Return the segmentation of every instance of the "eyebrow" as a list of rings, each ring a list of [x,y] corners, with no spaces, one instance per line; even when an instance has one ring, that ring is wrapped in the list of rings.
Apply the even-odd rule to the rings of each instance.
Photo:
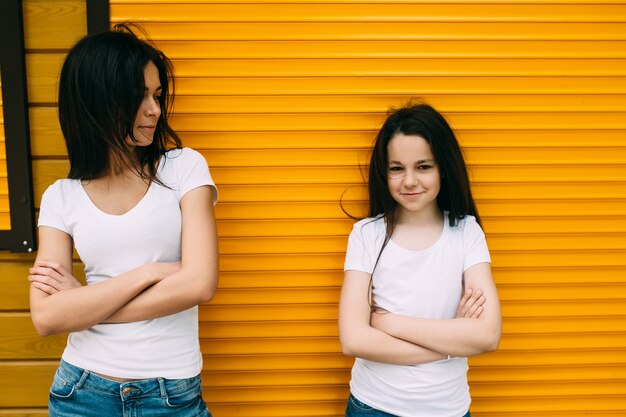
[[[422,164],[428,162],[434,162],[434,159],[432,158],[430,159],[424,159],[416,161],[416,164]],[[402,165],[402,163],[398,161],[392,160],[390,160],[389,163],[392,164],[397,164]]]
[[[162,86],[159,85],[155,90],[155,91],[162,90]],[[144,88],[144,91],[149,91],[149,89],[146,85]]]

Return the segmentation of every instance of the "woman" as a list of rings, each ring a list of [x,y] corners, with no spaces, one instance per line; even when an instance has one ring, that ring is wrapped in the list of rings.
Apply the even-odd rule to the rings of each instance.
[[[391,112],[378,134],[371,158],[369,176],[369,216],[355,224],[349,239],[339,311],[339,332],[343,353],[357,358],[352,369],[351,390],[345,417],[375,416],[382,417],[469,417],[470,397],[467,379],[467,357],[497,349],[501,333],[501,319],[498,295],[491,275],[490,256],[473,199],[462,153],[452,130],[441,114],[428,105],[409,105]]]
[[[178,416],[211,416],[201,397],[200,372],[203,364],[198,342],[197,305],[212,298],[217,284],[218,267],[216,231],[213,206],[217,200],[217,192],[204,157],[189,148],[181,149],[180,140],[168,123],[172,74],[171,64],[163,53],[133,34],[128,27],[121,25],[110,31],[82,38],[70,51],[62,68],[59,89],[59,119],[67,147],[70,164],[69,178],[58,180],[43,195],[39,219],[39,249],[35,264],[30,270],[32,320],[39,334],[46,335],[69,332],[68,342],[50,392],[49,411],[51,416],[122,416],[140,414]],[[83,286],[72,275],[72,256],[74,248],[84,264],[87,284]]]

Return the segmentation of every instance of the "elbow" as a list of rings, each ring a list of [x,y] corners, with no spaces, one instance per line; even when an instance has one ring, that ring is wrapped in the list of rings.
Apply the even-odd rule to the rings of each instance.
[[[501,332],[497,332],[497,334],[491,339],[486,347],[487,348],[487,352],[494,352],[498,350],[500,341],[501,339]]]
[[[340,337],[340,344],[343,355],[352,357],[354,356],[352,348],[347,342]]]
[[[198,296],[198,304],[199,304],[211,301],[214,297],[216,292],[218,279],[218,274],[216,270],[214,273],[208,275],[201,278],[202,283],[199,287]]]
[[[354,320],[349,320],[340,313],[339,322],[339,340],[342,352],[345,356],[357,358],[362,358],[368,355],[369,350],[371,350],[370,334],[371,328],[368,324]]]
[[[197,303],[198,305],[203,303],[210,302],[213,298],[215,294],[215,290],[208,289],[200,292],[198,295]]]
[[[84,328],[72,328],[71,320],[61,314],[57,314],[54,309],[53,309],[43,305],[38,305],[36,309],[31,306],[30,314],[31,312],[31,320],[38,335],[44,337],[76,331],[84,330]]]
[[[35,329],[38,335],[42,337],[50,336],[56,334],[63,332],[57,330],[54,326],[51,325],[50,321],[44,318],[39,314],[31,313],[31,318]]]
[[[495,327],[494,325],[494,328],[492,332],[492,335],[489,346],[490,352],[494,352],[498,350],[502,334],[502,326],[501,319]]]
[[[354,357],[359,357],[360,349],[355,337],[343,336],[340,331],[340,343],[342,352],[345,356]]]
[[[341,343],[341,346],[343,355],[350,357],[356,357],[358,356],[356,351],[353,346],[350,345],[345,343]]]
[[[179,271],[183,277],[185,287],[184,291],[186,299],[193,305],[198,305],[212,300],[216,292],[218,280],[218,272],[217,267],[211,267],[207,265],[191,265],[188,267],[184,267]]]
[[[494,352],[498,350],[501,337],[501,330],[497,329],[489,333],[484,339],[481,348],[482,353]]]
[[[51,335],[55,334],[51,329],[41,324],[34,323],[34,326],[36,331],[39,336],[44,337],[51,336]]]
[[[497,351],[499,346],[499,339],[495,339],[485,342],[481,347],[479,353],[488,353]]]

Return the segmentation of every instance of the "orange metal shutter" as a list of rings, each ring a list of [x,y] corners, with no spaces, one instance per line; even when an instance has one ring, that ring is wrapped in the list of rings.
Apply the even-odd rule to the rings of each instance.
[[[186,145],[200,150],[209,162],[221,195],[217,209],[221,257],[220,289],[215,299],[201,308],[201,342],[205,360],[203,373],[205,397],[216,417],[340,416],[346,403],[351,360],[341,355],[337,335],[336,316],[346,238],[352,223],[342,212],[338,201],[345,190],[362,182],[359,164],[365,165],[368,149],[388,107],[419,96],[444,112],[458,133],[472,169],[473,185],[492,252],[494,272],[502,301],[504,332],[499,352],[470,359],[470,377],[474,416],[617,416],[626,414],[626,6],[625,2],[542,1],[363,1],[187,2],[113,0],[111,4],[111,21],[137,20],[173,61],[178,75],[174,123]],[[345,197],[353,210],[360,194],[351,188]]]

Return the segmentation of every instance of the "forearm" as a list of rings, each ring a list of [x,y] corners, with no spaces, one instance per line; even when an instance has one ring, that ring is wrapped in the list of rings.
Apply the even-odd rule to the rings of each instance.
[[[217,284],[217,268],[211,268],[209,272],[202,272],[183,268],[178,272],[173,274],[142,292],[106,318],[104,322],[114,323],[139,321],[152,319],[177,313],[198,305],[203,302],[208,301],[213,297]]]
[[[148,287],[160,279],[150,266],[139,267],[120,275],[99,283],[66,290],[49,295],[31,285],[31,313],[33,322],[39,334],[44,336],[54,334],[84,330],[99,323]]]
[[[345,276],[339,306],[339,336],[343,353],[346,355],[383,363],[398,365],[416,365],[444,359],[448,356],[438,352],[394,337],[371,326],[370,321],[371,308],[369,304],[369,285],[370,275],[361,271],[347,270]]]
[[[447,355],[438,352],[392,336],[371,327],[367,327],[362,329],[357,329],[341,337],[342,352],[346,355],[383,363],[398,365],[417,365],[436,361],[447,358]]]
[[[460,318],[445,320],[418,318],[393,314],[385,314],[386,325],[381,329],[394,337],[413,343],[453,356],[471,356],[491,351],[496,350],[500,339],[501,331],[499,320],[492,319],[488,317],[482,318]]]
[[[212,201],[212,189],[205,186],[191,190],[181,198],[182,226],[181,251],[181,269],[168,276],[162,281],[143,292],[105,319],[109,322],[129,322],[152,319],[173,314],[187,309],[209,300],[213,297],[217,285],[218,275],[218,257],[217,236]]]
[[[465,287],[469,289],[478,289],[482,294],[484,302],[480,303],[480,314],[476,317],[459,317],[447,320],[430,319],[392,314],[374,314],[371,320],[373,326],[391,335],[416,344],[453,356],[470,356],[497,350],[501,335],[501,316],[499,299],[492,277],[489,263],[479,263],[467,269],[463,275]],[[460,304],[465,305],[464,297]]]

